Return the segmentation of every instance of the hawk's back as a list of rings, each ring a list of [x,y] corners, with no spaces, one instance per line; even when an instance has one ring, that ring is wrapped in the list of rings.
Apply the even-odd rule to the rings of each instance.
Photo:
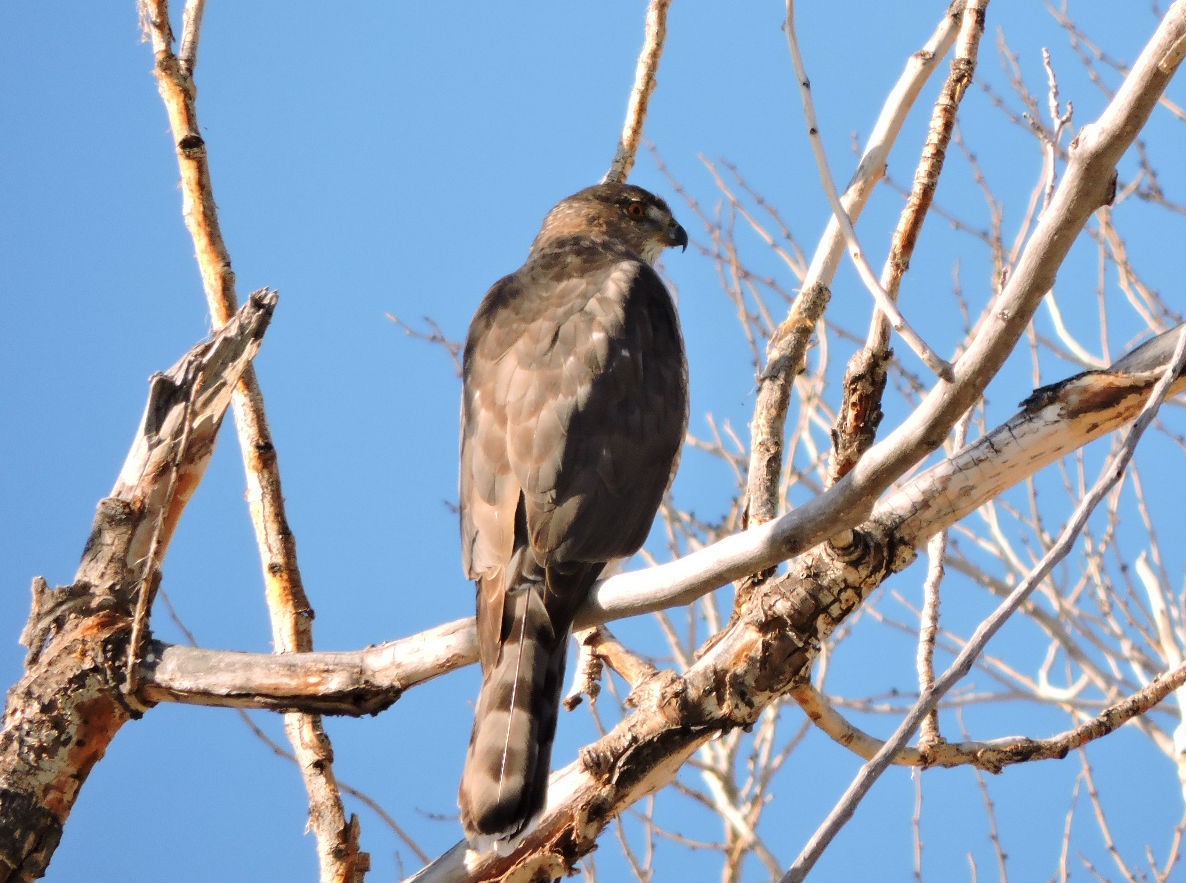
[[[568,636],[575,615],[607,560],[634,554],[643,542],[677,463],[688,420],[687,368],[677,316],[668,291],[645,257],[688,240],[662,201],[634,187],[601,185],[575,195],[552,210],[524,266],[491,287],[473,319],[464,354],[460,484],[461,527],[465,570],[478,584],[478,630],[483,679],[460,796],[462,818],[470,839],[512,837],[543,806]]]
[[[545,561],[601,561],[632,554],[641,546],[678,459],[687,424],[687,368],[678,321],[669,293],[651,266],[599,245],[568,237],[493,286],[476,315],[466,349],[461,470],[463,552],[468,576],[475,579],[508,559],[513,540],[514,514],[522,492],[533,551]]]

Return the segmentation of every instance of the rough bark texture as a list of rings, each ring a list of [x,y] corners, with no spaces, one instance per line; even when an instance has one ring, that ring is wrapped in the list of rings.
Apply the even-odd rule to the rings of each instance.
[[[824,284],[806,286],[796,299],[787,317],[774,332],[767,347],[767,364],[758,379],[759,387],[754,415],[750,425],[751,448],[747,482],[747,495],[743,526],[747,527],[768,522],[779,514],[779,485],[782,465],[785,423],[795,377],[802,371],[807,350],[816,326],[830,299],[830,291]]]
[[[832,430],[833,455],[829,464],[829,483],[833,484],[850,471],[864,452],[872,446],[883,415],[881,404],[893,351],[889,349],[873,349],[863,348],[853,355],[848,364],[843,384],[843,401],[837,413],[836,425]]]
[[[80,615],[70,615],[61,632],[46,646],[37,664],[10,690],[0,740],[0,881],[30,881],[43,875],[61,837],[63,826],[84,781],[120,727],[135,714],[122,698],[120,662],[124,659],[131,621],[130,611],[85,609]]]
[[[213,340],[198,345],[167,373],[153,377],[144,418],[111,496],[101,501],[73,584],[52,591],[42,579],[35,580],[32,615],[21,638],[29,650],[25,674],[8,693],[0,736],[0,882],[33,880],[43,876],[83,783],[122,725],[148,708],[125,691],[137,595],[152,591],[159,579],[159,562],[183,506],[204,471],[233,386],[257,350],[277,300],[273,293],[257,293]]]

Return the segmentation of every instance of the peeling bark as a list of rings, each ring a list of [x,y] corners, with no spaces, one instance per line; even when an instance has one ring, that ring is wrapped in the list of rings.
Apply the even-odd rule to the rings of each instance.
[[[111,496],[101,500],[73,584],[52,591],[40,577],[34,583],[34,608],[21,638],[29,650],[25,673],[8,692],[0,734],[0,882],[35,880],[45,873],[82,785],[124,723],[141,715],[149,706],[126,690],[130,642],[138,594],[156,588],[160,560],[183,507],[205,471],[232,388],[258,349],[277,300],[275,293],[259,291],[212,340],[197,345],[167,373],[153,377],[143,420]]]

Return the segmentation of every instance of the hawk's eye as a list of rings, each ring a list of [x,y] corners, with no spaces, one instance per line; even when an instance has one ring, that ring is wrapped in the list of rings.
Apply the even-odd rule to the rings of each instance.
[[[626,207],[626,211],[629,216],[633,218],[641,218],[644,214],[644,208],[641,202],[635,201],[630,201]]]

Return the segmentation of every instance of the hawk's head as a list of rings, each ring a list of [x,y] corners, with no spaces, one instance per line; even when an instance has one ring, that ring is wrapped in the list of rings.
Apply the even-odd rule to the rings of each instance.
[[[562,236],[584,235],[605,236],[622,244],[651,264],[655,261],[665,246],[680,246],[685,249],[689,240],[686,231],[674,218],[665,201],[644,189],[628,184],[604,183],[586,188],[560,202],[549,212],[532,249]]]

